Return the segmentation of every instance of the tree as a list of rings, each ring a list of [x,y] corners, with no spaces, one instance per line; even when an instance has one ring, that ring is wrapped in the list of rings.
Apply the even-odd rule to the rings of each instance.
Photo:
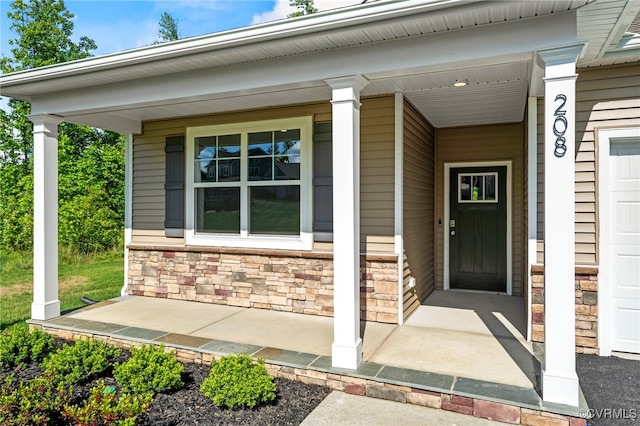
[[[121,242],[124,211],[123,137],[117,134],[70,124],[60,126],[59,147],[59,168],[60,242],[79,251],[91,251],[114,247]],[[31,108],[29,102],[10,99],[8,111],[0,111],[0,230],[0,250],[31,250],[33,219],[33,147],[32,124],[28,118]],[[95,41],[82,36],[77,43],[71,41],[74,15],[66,9],[63,0],[14,0],[10,5],[11,30],[16,34],[16,38],[8,41],[11,48],[11,56],[0,58],[0,69],[5,73],[35,68],[89,57],[96,46]]]
[[[170,14],[166,12],[163,12],[160,18],[159,24],[158,37],[158,41],[154,42],[154,44],[158,44],[179,39],[180,37],[178,29],[178,21]]]
[[[303,16],[315,13],[319,11],[314,5],[314,0],[290,0],[289,5],[294,7],[298,10],[286,16],[289,18]]]

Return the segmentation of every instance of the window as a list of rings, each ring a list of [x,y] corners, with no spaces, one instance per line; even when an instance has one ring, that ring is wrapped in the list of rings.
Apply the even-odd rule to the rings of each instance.
[[[311,249],[312,239],[311,225],[312,221],[311,137],[312,117],[299,118],[188,128],[187,133],[187,176],[193,176],[187,183],[187,243],[203,245],[221,245],[243,247]]]
[[[458,176],[458,201],[461,203],[498,203],[497,180],[497,173],[493,172],[494,173],[468,174],[460,173]]]

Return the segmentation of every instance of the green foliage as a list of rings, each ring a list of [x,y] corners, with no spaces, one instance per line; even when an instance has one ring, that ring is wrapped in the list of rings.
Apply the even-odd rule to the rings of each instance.
[[[319,11],[314,4],[314,0],[290,0],[289,5],[294,7],[298,10],[286,16],[289,18],[303,16],[315,13]]]
[[[154,44],[157,44],[175,40],[178,40],[180,37],[178,29],[178,21],[170,14],[166,12],[163,12],[159,20],[158,41],[154,42]]]
[[[73,424],[79,426],[107,426],[114,425],[131,426],[135,425],[136,418],[148,409],[152,400],[152,394],[133,395],[124,393],[119,396],[111,389],[104,385],[104,381],[100,380],[91,390],[89,399],[80,406],[76,405],[66,405],[64,411],[64,417],[73,421]]]
[[[75,341],[74,345],[66,346],[59,350],[53,353],[43,361],[42,366],[45,371],[45,373],[55,377],[55,380],[65,384],[75,384],[89,379],[96,376],[110,368],[113,359],[119,355],[120,351],[114,347],[99,340],[80,339]]]
[[[52,377],[44,375],[28,382],[17,381],[13,376],[6,377],[0,384],[0,425],[40,425],[61,424],[62,417],[61,413],[65,405],[69,403],[72,395],[72,387],[56,382]]]
[[[115,366],[113,374],[116,380],[125,392],[136,393],[148,393],[153,394],[164,391],[178,389],[184,386],[181,377],[184,370],[184,366],[176,360],[174,352],[165,352],[163,344],[159,346],[149,345],[144,345],[140,348],[131,348],[132,357],[127,361]]]
[[[257,363],[253,363],[251,357],[247,355],[231,355],[222,357],[219,361],[212,362],[212,368],[210,374],[203,382],[200,388],[201,392],[216,405],[232,409],[244,407],[252,408],[260,404],[272,401],[276,398],[276,387],[272,377],[268,375],[263,359],[258,359]]]
[[[52,336],[39,330],[35,330],[30,332],[26,324],[20,324],[4,331],[0,336],[0,367],[4,369],[18,366],[22,367],[31,362],[39,363],[50,353],[54,350],[55,346],[54,340]]]

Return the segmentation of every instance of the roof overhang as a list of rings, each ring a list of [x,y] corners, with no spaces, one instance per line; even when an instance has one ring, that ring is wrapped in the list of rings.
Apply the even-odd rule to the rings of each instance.
[[[330,99],[331,93],[325,79],[360,73],[370,81],[362,95],[404,92],[436,126],[515,121],[521,120],[526,97],[536,73],[535,51],[576,43],[578,36],[576,8],[589,4],[590,0],[508,2],[468,0],[394,0],[382,1],[209,35],[0,76],[0,95],[32,101],[33,112],[60,116],[63,120],[130,133],[140,132],[142,121]],[[468,80],[469,87],[452,91],[452,83],[459,79]]]

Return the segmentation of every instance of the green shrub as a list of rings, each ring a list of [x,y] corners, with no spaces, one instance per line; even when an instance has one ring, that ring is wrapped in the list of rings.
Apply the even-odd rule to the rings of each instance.
[[[129,360],[115,366],[113,375],[118,383],[125,392],[136,393],[151,393],[153,394],[164,391],[178,389],[184,386],[181,377],[184,370],[184,366],[176,360],[174,352],[165,352],[163,344],[159,346],[149,345],[144,345],[140,348],[131,348],[132,357]]]
[[[119,355],[120,351],[112,346],[98,340],[81,339],[75,341],[74,345],[66,346],[59,350],[53,353],[43,361],[42,366],[45,372],[55,377],[59,382],[67,384],[74,384],[95,377],[109,368],[113,359]]]
[[[212,362],[212,368],[209,376],[205,379],[200,388],[201,392],[216,405],[225,408],[234,409],[244,407],[252,408],[260,404],[272,401],[276,398],[276,387],[272,377],[268,375],[263,359],[258,359],[257,363],[253,363],[251,357],[247,355],[230,355],[222,357],[219,361]]]
[[[31,333],[26,324],[20,324],[4,331],[0,336],[0,368],[12,368],[16,366],[22,367],[31,362],[39,363],[56,347],[52,336],[39,330],[35,330]]]
[[[18,381],[12,376],[6,377],[0,385],[0,425],[40,425],[61,424],[63,407],[70,402],[72,394],[72,387],[56,382],[52,377],[44,375],[27,382]]]
[[[131,426],[135,425],[136,418],[148,409],[153,398],[151,394],[133,395],[124,393],[119,396],[111,389],[104,385],[104,381],[100,380],[90,391],[90,397],[81,406],[75,405],[66,405],[64,408],[64,417],[71,420],[75,426],[107,426],[114,425]]]

